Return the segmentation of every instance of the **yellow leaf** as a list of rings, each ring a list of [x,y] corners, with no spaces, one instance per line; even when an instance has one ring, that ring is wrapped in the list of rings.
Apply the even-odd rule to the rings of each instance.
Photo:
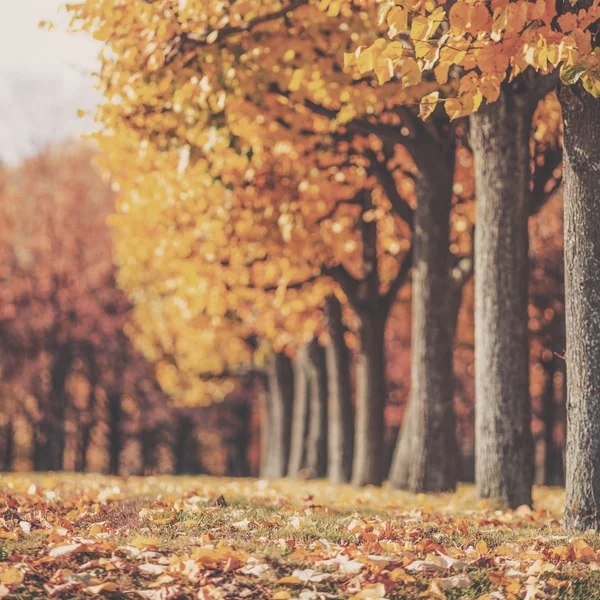
[[[392,60],[388,58],[384,58],[377,61],[375,66],[374,71],[378,79],[379,85],[382,85],[393,78],[394,70]]]
[[[119,586],[114,582],[106,582],[101,584],[92,586],[84,587],[83,592],[95,595],[105,592],[113,593],[119,591]]]
[[[88,113],[88,112],[82,109],[78,109],[80,110],[77,110],[77,114],[79,118],[81,118],[85,117]]]
[[[24,579],[24,574],[19,570],[15,568],[9,568],[0,572],[0,583],[11,585],[21,584]]]
[[[129,543],[129,545],[140,549],[144,549],[154,547],[158,547],[160,543],[160,539],[147,537],[140,535],[138,535],[133,541]]]
[[[421,119],[426,120],[434,111],[437,105],[439,98],[439,92],[435,91],[423,97],[421,101],[419,111],[419,115]]]
[[[408,30],[408,22],[409,12],[402,7],[396,6],[391,9],[388,15],[387,22],[389,27],[388,34],[389,38],[395,38],[400,33]]]
[[[487,543],[483,540],[479,540],[476,545],[476,549],[480,555],[484,555],[488,553],[488,548]]]

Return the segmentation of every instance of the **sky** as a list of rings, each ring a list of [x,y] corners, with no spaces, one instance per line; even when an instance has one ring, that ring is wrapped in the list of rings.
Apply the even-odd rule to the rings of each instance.
[[[92,112],[100,99],[99,93],[94,89],[92,73],[98,66],[97,56],[99,44],[84,34],[67,33],[68,15],[57,10],[63,2],[59,0],[0,0],[0,161],[14,165],[24,158],[38,152],[47,144],[76,136],[91,128],[91,117],[80,119],[76,114],[79,108]],[[40,29],[37,24],[43,20],[55,22],[56,27],[51,31]]]

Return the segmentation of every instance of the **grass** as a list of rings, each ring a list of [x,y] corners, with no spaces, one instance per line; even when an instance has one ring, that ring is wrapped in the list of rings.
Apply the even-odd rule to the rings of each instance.
[[[472,487],[462,485],[455,494],[417,496],[384,488],[355,489],[318,482],[272,482],[192,477],[113,478],[87,475],[0,475],[0,527],[0,597],[23,599],[55,597],[72,598],[197,598],[208,600],[255,598],[318,600],[322,598],[411,600],[446,598],[452,600],[539,598],[600,599],[600,536],[593,534],[572,538],[560,528],[560,520],[564,493],[557,489],[536,488],[534,510],[501,511],[491,503],[477,503]]]

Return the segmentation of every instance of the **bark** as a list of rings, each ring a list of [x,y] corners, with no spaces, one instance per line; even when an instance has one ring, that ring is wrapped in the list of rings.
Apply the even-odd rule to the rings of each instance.
[[[194,437],[194,424],[188,414],[180,414],[177,419],[177,427],[174,451],[175,463],[175,471],[177,475],[188,474],[192,474],[197,471],[196,458],[196,445]]]
[[[327,411],[328,399],[328,386],[325,351],[315,338],[308,347],[308,363],[307,367],[309,379],[310,395],[309,425],[307,439],[307,447],[306,466],[308,478],[321,478],[327,476],[327,437],[328,427],[327,423],[328,417]]]
[[[118,475],[120,466],[120,459],[122,447],[122,412],[121,397],[118,392],[113,391],[108,393],[107,397],[108,407],[109,446],[109,474],[114,475]]]
[[[270,362],[268,369],[269,383],[268,408],[268,429],[266,433],[268,437],[268,454],[263,477],[274,479],[286,476],[289,459],[291,432],[291,424],[293,401],[293,371],[290,359],[284,353],[276,353]]]
[[[566,365],[568,376],[566,478],[566,504],[564,522],[567,530],[600,530],[600,252],[600,169],[597,162],[600,152],[600,101],[587,93],[578,85],[562,87],[559,95],[563,113],[564,131],[564,164],[563,169],[565,216],[565,271]]]
[[[156,442],[157,433],[155,429],[151,429],[143,426],[140,432],[141,458],[142,465],[141,466],[143,475],[148,475],[153,474],[156,470],[156,463],[157,461],[155,440]]]
[[[330,338],[330,342],[326,349],[326,364],[328,376],[328,476],[332,483],[345,483],[351,480],[352,468],[353,440],[353,411],[349,353],[344,338],[344,326],[342,320],[342,307],[336,297],[332,296],[327,299],[326,309]]]
[[[557,368],[555,355],[553,358],[543,363],[546,378],[543,391],[542,400],[542,412],[541,419],[544,425],[543,437],[544,443],[544,456],[543,479],[544,485],[551,486],[564,485],[562,455],[562,451],[557,445],[555,441],[555,432],[558,419],[558,413],[555,396],[554,383],[554,376]]]
[[[259,437],[260,452],[259,467],[259,477],[266,478],[269,470],[269,455],[270,407],[270,401],[269,378],[266,370],[260,378],[260,384],[261,390],[259,396],[260,426]]]
[[[497,102],[484,107],[471,117],[471,145],[474,153],[477,195],[475,250],[476,439],[476,475],[477,491],[480,498],[500,498],[511,507],[531,503],[531,490],[533,479],[533,448],[529,391],[528,296],[528,229],[530,170],[529,143],[532,117],[535,105],[527,95],[510,89],[502,92]]]
[[[0,438],[3,442],[2,447],[2,453],[0,456],[0,472],[10,472],[12,468],[14,448],[14,432],[13,423],[10,419],[2,426],[2,434]]]
[[[72,360],[71,351],[67,348],[61,348],[58,352],[58,356],[52,367],[50,374],[49,410],[51,411],[48,435],[48,469],[55,471],[62,471],[66,438],[65,434],[67,399],[66,385]]]
[[[309,398],[310,392],[309,387],[308,376],[307,351],[306,347],[301,347],[293,364],[294,374],[294,397],[291,434],[291,440],[290,457],[288,469],[288,477],[297,478],[306,463],[307,439],[309,412]]]
[[[84,347],[84,353],[87,357],[86,361],[88,372],[88,377],[89,391],[87,405],[84,413],[81,417],[80,427],[81,435],[79,454],[76,460],[76,470],[80,472],[86,472],[88,461],[87,457],[92,438],[92,431],[96,421],[95,415],[96,405],[96,388],[98,381],[97,365],[95,360],[93,348]]]
[[[450,260],[449,218],[451,206],[454,169],[454,147],[449,145],[448,149],[440,151],[438,160],[433,153],[431,161],[435,168],[435,174],[428,169],[422,170],[416,182],[417,203],[413,244],[412,323],[411,372],[411,389],[409,403],[390,472],[390,482],[392,486],[418,493],[453,490],[456,485],[459,463],[455,418],[453,404],[454,391],[452,350],[456,325],[457,312],[448,308],[453,304],[449,300],[454,294]]]
[[[240,425],[230,442],[230,452],[228,462],[228,475],[234,477],[248,477],[250,474],[250,468],[248,460],[249,452],[251,445],[251,411],[250,404],[246,402],[235,404],[232,408],[236,416],[236,422]]]
[[[356,395],[355,442],[352,484],[356,486],[380,485],[385,477],[384,442],[385,427],[384,412],[387,395],[387,384],[386,380],[384,346],[385,316],[377,312],[372,312],[368,319],[366,314],[361,316],[360,339],[361,346],[356,367],[357,388]]]

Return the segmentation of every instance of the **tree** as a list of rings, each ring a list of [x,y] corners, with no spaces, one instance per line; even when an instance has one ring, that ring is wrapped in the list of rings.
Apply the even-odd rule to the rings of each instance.
[[[111,27],[113,15],[103,4],[76,6],[76,15],[115,51],[116,59],[106,59],[102,77],[109,101],[99,117],[115,131],[123,127],[140,131],[143,139],[166,151],[172,143],[179,148],[191,145],[193,155],[207,155],[201,149],[228,149],[239,164],[241,150],[251,148],[252,156],[244,162],[253,165],[246,174],[266,159],[266,148],[294,144],[296,156],[310,161],[333,138],[357,155],[365,154],[365,136],[375,136],[389,145],[383,153],[368,141],[369,171],[380,180],[397,215],[412,224],[412,208],[400,195],[388,166],[398,147],[405,147],[417,165],[417,193],[422,195],[423,214],[438,214],[426,208],[432,198],[444,198],[444,214],[448,214],[453,193],[454,149],[452,127],[423,127],[405,106],[415,95],[375,93],[371,80],[356,76],[351,86],[341,67],[338,48],[347,47],[350,41],[341,24],[337,28],[329,18],[301,2],[282,7],[279,3],[261,3],[257,13],[238,12],[238,7],[207,7],[203,13],[215,29],[197,36],[192,31],[195,6],[188,5],[177,14],[157,6],[142,10],[143,19],[152,16],[165,24],[152,64],[133,58],[128,49],[134,41],[125,29]],[[351,281],[338,267],[332,273],[361,317],[365,350],[359,388],[369,400],[358,400],[357,422],[362,428],[354,446],[364,468],[355,469],[355,483],[381,482],[381,447],[385,390],[382,348],[386,309],[375,305],[379,282],[372,270],[368,284],[361,286],[374,296],[357,308],[357,295],[347,291]],[[436,289],[451,287],[448,248],[448,225],[431,229],[422,240],[439,233],[431,245],[446,249],[414,255],[421,268],[423,284],[428,288],[429,273],[444,272],[434,276]],[[115,90],[110,73],[145,70],[149,67],[149,89],[140,89],[125,100],[129,106],[124,112],[110,108],[110,98]],[[455,436],[450,421],[444,417],[452,412],[452,384],[447,380],[433,390],[431,399],[423,391],[421,405],[441,403],[443,411],[422,410],[420,414],[435,417],[436,423],[426,425],[444,432],[445,438]],[[451,358],[446,337],[423,332],[430,342],[444,342],[426,352],[414,352],[428,373],[440,372],[451,379]],[[446,331],[447,312],[443,304],[444,293],[426,294],[420,302],[434,311],[420,321],[427,329],[432,322],[432,331]],[[423,454],[427,457],[425,472],[443,471],[444,461],[457,462],[449,453],[436,451]],[[184,136],[173,138],[170,133],[182,119],[198,124]],[[448,483],[433,476],[431,485],[420,475],[414,477],[414,486],[446,487]],[[353,22],[367,38],[373,37],[368,24],[357,14]],[[172,102],[172,88],[165,82],[179,79],[183,85]],[[213,162],[212,172],[230,165],[221,159]],[[220,31],[222,22],[247,23]],[[202,90],[197,102],[198,89],[194,81],[201,72]],[[206,138],[205,131],[213,131],[217,145]],[[218,72],[227,72],[226,81],[213,76]],[[135,17],[141,7],[132,7],[130,17]],[[429,383],[441,381],[441,376],[433,376]],[[442,262],[436,260],[442,251],[446,257]],[[227,143],[227,136],[233,134],[235,142]],[[154,99],[147,103],[150,87]],[[438,179],[440,168],[447,176]],[[422,298],[419,286],[414,297]],[[228,173],[226,181],[235,181]]]
[[[33,438],[31,456],[21,456],[21,463],[39,470],[90,469],[91,446],[106,445],[106,468],[117,472],[127,427],[127,417],[123,410],[124,398],[129,397],[129,405],[144,401],[152,404],[157,418],[164,412],[165,396],[157,392],[153,369],[132,347],[122,331],[131,311],[126,297],[116,286],[110,233],[105,222],[114,205],[114,193],[91,164],[93,151],[80,145],[66,145],[47,150],[6,174],[5,184],[0,191],[3,226],[0,230],[0,253],[3,267],[0,277],[1,312],[0,323],[0,357],[6,386],[3,415],[12,423],[11,432],[26,426]]]
[[[384,3],[379,19],[388,24],[390,38],[400,33],[406,38],[404,42],[379,40],[365,50],[359,49],[351,60],[361,60],[365,67],[385,74],[384,80],[391,79],[397,71],[410,86],[425,79],[435,79],[438,88],[421,98],[422,115],[426,118],[441,98],[450,117],[455,118],[471,114],[471,136],[476,165],[478,205],[478,226],[475,252],[478,272],[476,300],[478,426],[478,492],[483,497],[501,496],[510,506],[531,502],[531,451],[527,367],[528,347],[526,331],[527,289],[527,220],[530,188],[529,147],[531,120],[538,101],[555,84],[557,76],[547,73],[564,60],[567,71],[577,62],[577,45],[585,51],[586,35],[578,25],[586,27],[597,18],[597,7],[580,14],[581,21],[569,22],[562,17],[557,20],[554,2],[535,2],[500,3],[489,6],[482,2],[453,4],[447,14],[444,6]],[[594,75],[589,71],[585,75],[591,88],[595,85]],[[575,36],[566,35],[577,28]]]

